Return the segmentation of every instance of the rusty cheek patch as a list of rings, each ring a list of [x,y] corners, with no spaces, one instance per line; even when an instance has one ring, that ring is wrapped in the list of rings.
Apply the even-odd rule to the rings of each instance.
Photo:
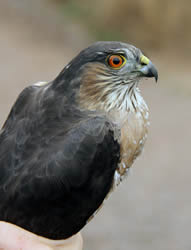
[[[108,83],[109,76],[110,76],[108,71],[107,70],[106,66],[100,63],[89,63],[83,73],[81,85],[78,98],[79,103],[81,107],[89,109],[99,109],[100,103],[100,102],[104,100],[100,100],[104,91],[105,88]]]

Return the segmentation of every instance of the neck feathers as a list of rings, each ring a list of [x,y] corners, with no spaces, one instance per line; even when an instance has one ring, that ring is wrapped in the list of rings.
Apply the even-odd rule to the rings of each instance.
[[[114,86],[105,87],[105,88],[99,91],[97,90],[96,92],[96,88],[94,84],[94,91],[93,89],[89,91],[89,92],[82,89],[81,88],[79,101],[81,106],[81,107],[89,110],[104,111],[102,112],[109,113],[113,111],[113,110],[121,112],[130,112],[134,113],[139,112],[143,112],[148,111],[148,108],[145,102],[140,93],[140,91],[138,87],[137,86],[138,83],[130,83],[122,85],[116,87]]]
[[[84,73],[81,78],[80,90],[79,92],[78,101],[81,107],[90,110],[102,111],[106,113],[112,112],[112,110],[123,112],[126,111],[131,112],[135,112],[143,110],[141,109],[147,110],[147,106],[144,101],[142,97],[138,88],[138,81],[135,81],[135,79],[128,78],[127,80],[122,79],[114,74],[112,74],[105,69],[100,64],[94,65],[90,64]]]

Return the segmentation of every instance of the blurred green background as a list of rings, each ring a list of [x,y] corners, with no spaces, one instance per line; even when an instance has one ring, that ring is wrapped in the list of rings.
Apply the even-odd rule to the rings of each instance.
[[[172,44],[182,51],[191,47],[191,34],[190,30],[191,16],[191,2],[187,0],[180,1],[176,0],[133,0],[103,0],[91,1],[85,0],[81,1],[73,0],[52,0],[52,2],[56,2],[64,15],[72,20],[82,23],[89,32],[89,34],[98,39],[104,40],[107,39],[112,40],[117,39],[127,40],[132,43],[136,42],[138,47],[139,46],[156,49],[172,48]]]
[[[142,82],[141,87],[144,97],[150,109],[150,117],[151,123],[149,137],[143,153],[135,163],[130,175],[111,196],[97,215],[82,231],[84,239],[84,249],[89,250],[105,249],[114,250],[191,250],[190,234],[191,222],[191,199],[190,195],[191,183],[191,162],[190,158],[191,138],[191,69],[191,2],[187,0],[180,1],[176,0],[99,0],[95,1],[81,0],[8,0],[0,2],[0,120],[1,126],[16,98],[23,88],[37,81],[52,80],[73,57],[82,49],[97,40],[120,40],[131,43],[142,49],[147,56],[152,59],[159,71],[159,80],[157,85],[151,80]]]

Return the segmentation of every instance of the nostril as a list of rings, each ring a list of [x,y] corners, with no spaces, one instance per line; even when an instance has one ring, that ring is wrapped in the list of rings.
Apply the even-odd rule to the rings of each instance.
[[[146,56],[142,55],[141,54],[140,60],[140,64],[143,66],[148,65],[150,61]]]
[[[140,62],[141,65],[144,66],[148,64],[144,62]]]

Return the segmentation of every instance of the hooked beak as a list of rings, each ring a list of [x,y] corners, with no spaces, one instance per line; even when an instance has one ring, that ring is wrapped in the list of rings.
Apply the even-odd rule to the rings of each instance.
[[[142,76],[149,77],[154,77],[156,82],[157,82],[158,78],[158,73],[156,67],[154,65],[146,56],[142,55],[140,58],[141,65],[143,65],[141,69],[138,70],[144,75]]]

